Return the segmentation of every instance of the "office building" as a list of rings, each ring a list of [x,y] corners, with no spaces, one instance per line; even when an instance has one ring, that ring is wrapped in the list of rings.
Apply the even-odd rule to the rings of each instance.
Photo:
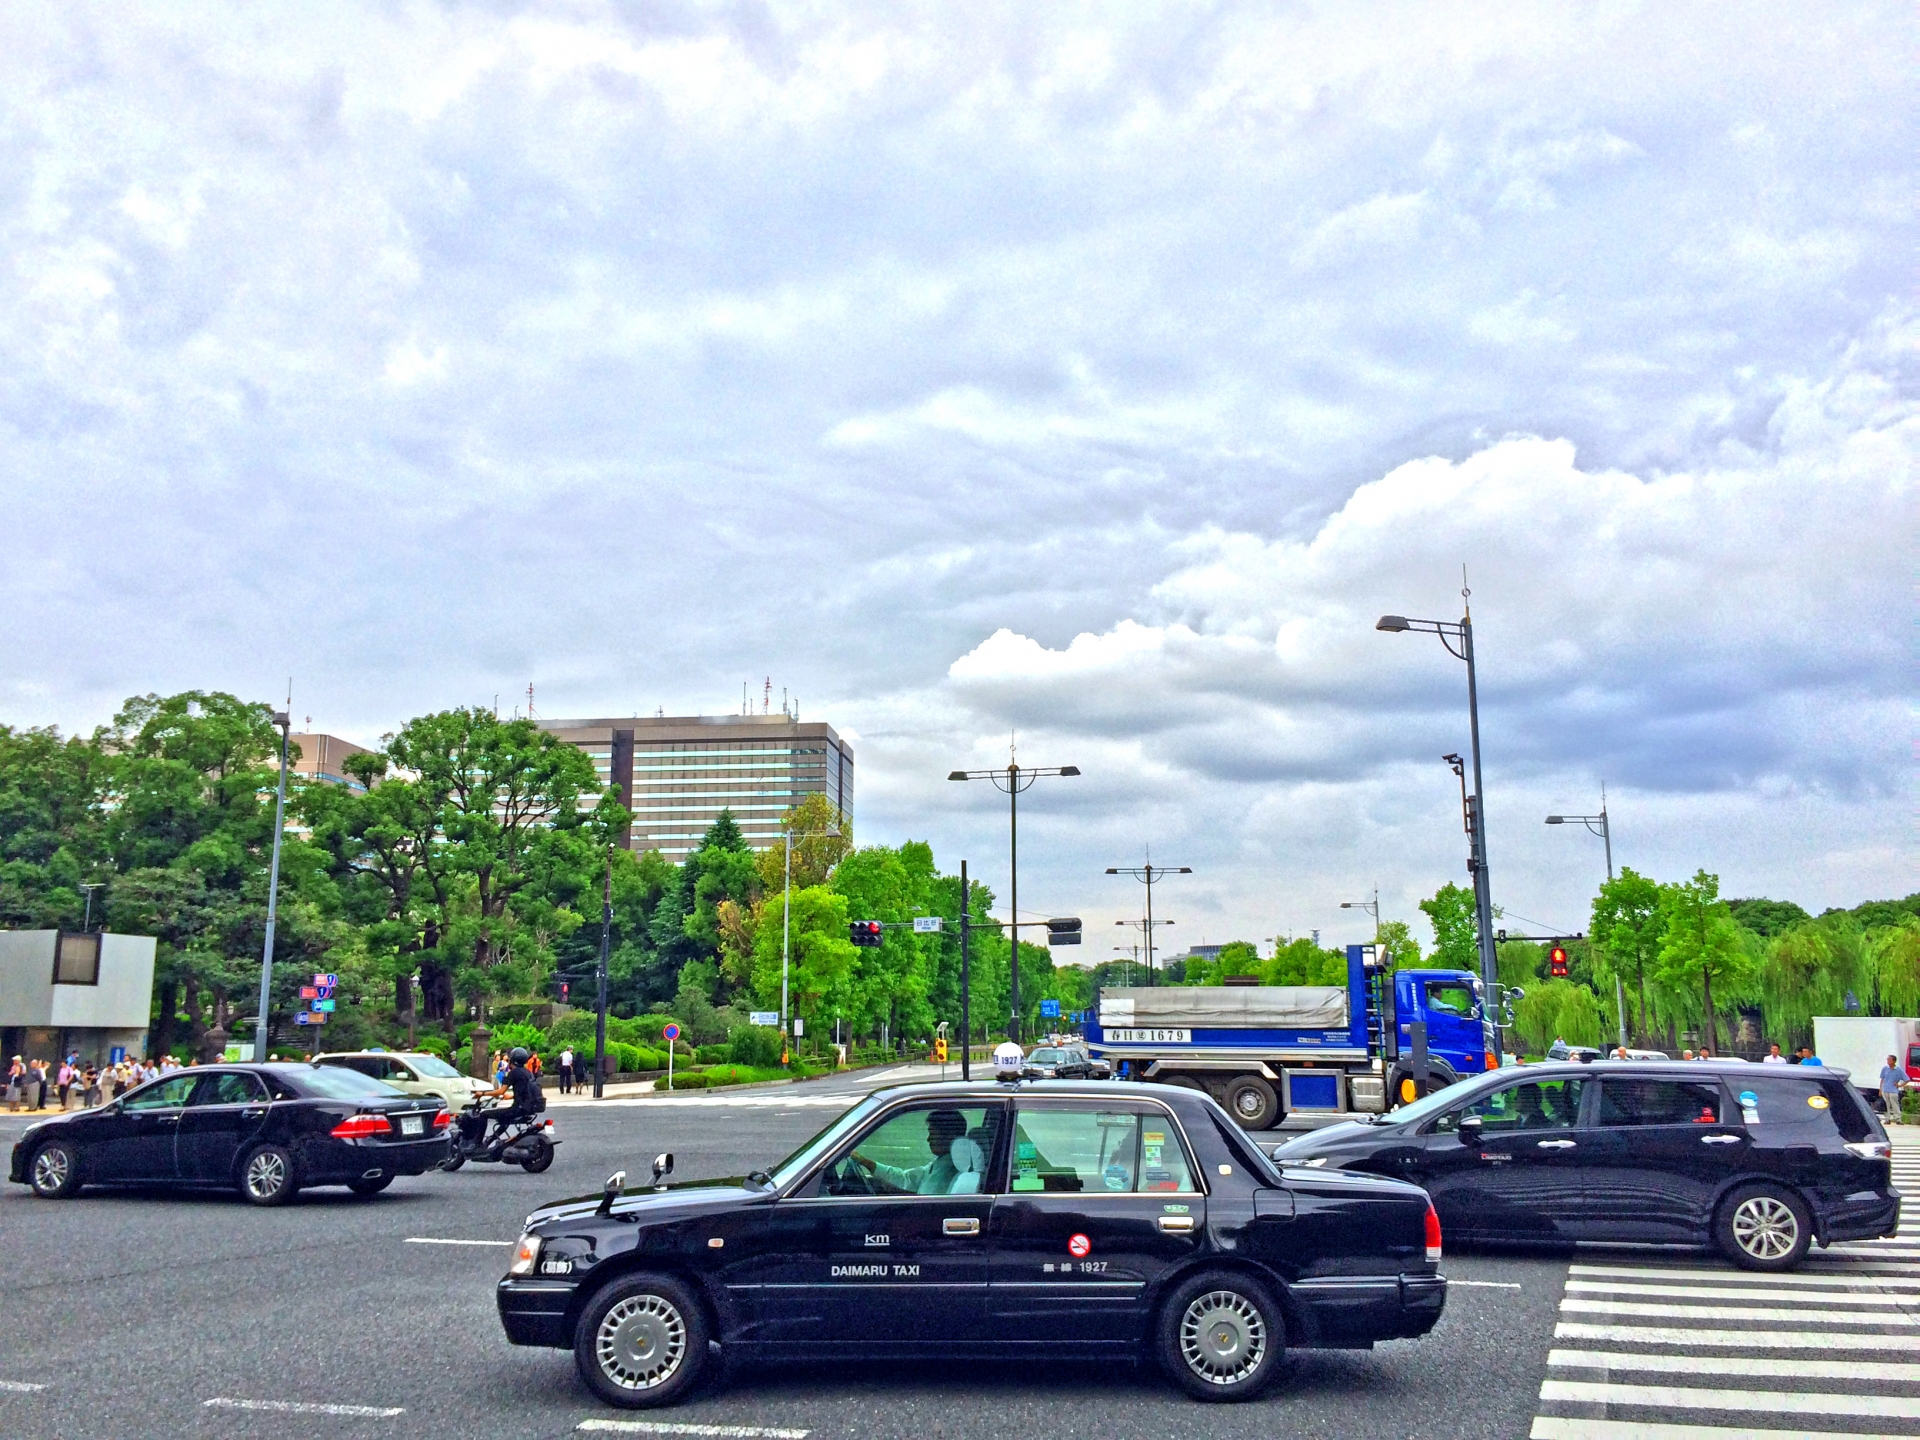
[[[4,1055],[55,1061],[77,1051],[85,1062],[102,1065],[127,1055],[145,1056],[157,946],[154,937],[89,932],[36,931],[0,931],[0,1048]]]
[[[656,849],[677,862],[693,849],[722,810],[730,810],[751,847],[765,848],[779,843],[781,823],[789,809],[813,793],[823,794],[850,820],[853,807],[853,752],[827,723],[797,721],[784,714],[682,717],[646,717],[540,720],[541,727],[576,745],[592,758],[603,784],[611,784],[633,816],[628,843],[635,851]]]
[[[310,733],[294,733],[289,737],[293,746],[298,747],[300,755],[290,766],[290,775],[342,786],[358,793],[365,791],[362,783],[346,773],[342,763],[351,755],[370,753],[368,749],[328,734]]]

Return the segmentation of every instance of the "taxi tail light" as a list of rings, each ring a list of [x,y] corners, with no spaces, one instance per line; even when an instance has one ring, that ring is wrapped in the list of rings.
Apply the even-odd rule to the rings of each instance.
[[[1845,1148],[1850,1154],[1858,1158],[1869,1159],[1891,1159],[1892,1146],[1889,1141],[1870,1141],[1845,1142]]]
[[[1438,1263],[1442,1258],[1442,1235],[1440,1221],[1436,1211],[1429,1202],[1425,1217],[1425,1239],[1426,1259],[1430,1262]]]
[[[392,1134],[394,1129],[385,1115],[369,1113],[355,1114],[333,1127],[330,1133],[334,1138],[351,1139],[367,1138]]]
[[[529,1234],[522,1236],[518,1242],[513,1259],[509,1268],[509,1273],[515,1275],[525,1275],[532,1274],[536,1265],[541,1247],[541,1239],[537,1236]]]
[[[441,1109],[435,1115],[431,1123],[431,1128],[436,1131],[447,1129],[451,1122],[451,1116],[449,1110]]]

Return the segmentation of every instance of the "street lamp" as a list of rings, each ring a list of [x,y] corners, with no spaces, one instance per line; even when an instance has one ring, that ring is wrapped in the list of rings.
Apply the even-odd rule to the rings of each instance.
[[[1171,874],[1185,875],[1193,873],[1190,867],[1155,867],[1149,862],[1141,867],[1108,867],[1104,873],[1111,875],[1129,875],[1144,882],[1146,887],[1145,933],[1146,965],[1149,987],[1154,983],[1153,948],[1152,888],[1156,878]]]
[[[1133,947],[1136,954],[1143,948],[1147,951],[1146,983],[1150,987],[1155,983],[1151,964],[1151,935],[1155,928],[1173,925],[1175,921],[1171,919],[1143,920],[1115,920],[1115,924],[1143,932],[1147,944],[1143,947]]]
[[[1498,1006],[1498,974],[1493,935],[1490,883],[1485,842],[1481,752],[1477,708],[1477,678],[1469,604],[1460,622],[1447,622],[1384,614],[1376,623],[1376,630],[1389,633],[1421,632],[1435,634],[1450,653],[1465,663],[1467,671],[1473,787],[1467,806],[1470,837],[1470,868],[1474,878],[1477,939],[1486,1002],[1490,1009]],[[1495,1064],[1500,1063],[1502,1046],[1498,1024],[1491,1027]],[[1463,601],[1471,594],[1463,587]]]
[[[272,712],[271,721],[282,729],[282,743],[277,791],[274,839],[270,869],[269,898],[265,931],[261,985],[255,1039],[254,1058],[256,1062],[265,1061],[266,1053],[273,953],[277,911],[277,885],[282,849],[290,738],[290,693],[287,710]]]
[[[83,919],[83,934],[90,933],[90,918],[92,894],[98,889],[103,887],[101,883],[81,883],[78,888],[85,890],[85,911]]]
[[[1375,939],[1376,961],[1379,961],[1380,917],[1377,886],[1375,887],[1372,901],[1340,902],[1339,909],[1359,909],[1370,914],[1375,922]]]
[[[949,781],[989,780],[995,787],[1008,795],[1010,803],[1010,864],[1011,972],[1010,996],[1011,1014],[1009,1037],[1017,1043],[1020,1011],[1019,1002],[1017,876],[1017,796],[1044,777],[1078,777],[1081,773],[1076,766],[1023,768],[1012,759],[1004,769],[951,771],[948,777]]]
[[[1602,788],[1602,803],[1598,815],[1549,815],[1544,822],[1549,825],[1582,824],[1591,833],[1603,838],[1609,882],[1615,877],[1611,856],[1610,829],[1603,783]],[[1628,1040],[1624,1002],[1624,988],[1622,979],[1616,969],[1616,998],[1619,1040],[1622,1049],[1627,1047]]]

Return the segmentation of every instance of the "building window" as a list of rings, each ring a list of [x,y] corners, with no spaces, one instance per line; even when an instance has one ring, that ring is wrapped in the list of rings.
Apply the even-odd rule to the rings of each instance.
[[[101,935],[97,933],[87,934],[59,933],[56,937],[56,951],[53,984],[98,985]]]

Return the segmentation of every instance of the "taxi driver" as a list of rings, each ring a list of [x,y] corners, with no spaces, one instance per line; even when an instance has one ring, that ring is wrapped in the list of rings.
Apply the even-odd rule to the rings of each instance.
[[[851,1158],[882,1186],[896,1193],[927,1195],[953,1194],[963,1171],[954,1154],[955,1141],[961,1141],[968,1151],[969,1170],[977,1167],[977,1147],[966,1139],[968,1125],[962,1113],[954,1108],[931,1110],[926,1121],[928,1147],[932,1157],[928,1164],[903,1169],[872,1160],[855,1149]]]

